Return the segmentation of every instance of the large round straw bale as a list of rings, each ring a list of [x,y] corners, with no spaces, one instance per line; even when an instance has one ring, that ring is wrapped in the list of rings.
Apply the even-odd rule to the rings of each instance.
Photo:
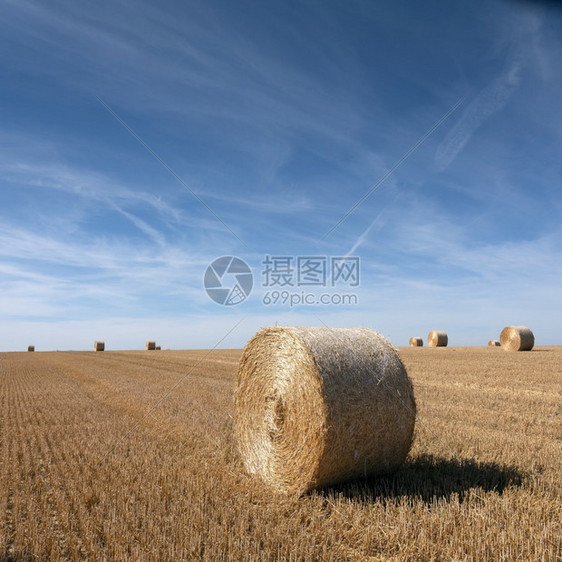
[[[493,347],[497,347],[501,345],[499,340],[489,340],[488,345],[488,346]]]
[[[359,477],[392,471],[402,464],[411,446],[416,408],[412,384],[395,348],[379,334],[371,330],[355,328],[336,329],[309,327],[270,327],[259,332],[249,341],[240,360],[235,395],[234,422],[239,451],[248,472],[259,475],[272,489],[292,494],[301,494],[315,488]]]
[[[105,349],[105,343],[102,341],[95,341],[94,346],[94,350],[97,351],[104,351]]]
[[[34,352],[35,350],[35,346],[33,345],[28,345],[28,347],[27,351],[30,352]]]
[[[423,346],[423,339],[420,337],[411,337],[409,340],[409,346],[412,347],[419,347]]]
[[[448,336],[446,332],[442,331],[431,331],[428,335],[428,347],[446,347],[448,343]]]
[[[155,350],[156,346],[156,345],[155,341],[154,341],[148,340],[150,341],[146,341],[146,350]]]
[[[535,340],[533,332],[527,326],[507,326],[502,331],[500,335],[500,341],[503,349],[509,351],[525,351],[532,350]]]

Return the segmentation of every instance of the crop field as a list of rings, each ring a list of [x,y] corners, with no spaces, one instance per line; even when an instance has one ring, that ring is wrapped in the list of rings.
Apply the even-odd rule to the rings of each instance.
[[[245,474],[232,435],[233,392],[240,350],[202,351],[137,351],[0,353],[0,561],[62,560],[241,561],[516,560],[562,560],[562,347],[539,347],[530,352],[508,353],[499,348],[400,348],[400,354],[414,383],[418,412],[414,444],[404,467],[394,475],[357,481],[317,491],[299,498],[275,495]]]

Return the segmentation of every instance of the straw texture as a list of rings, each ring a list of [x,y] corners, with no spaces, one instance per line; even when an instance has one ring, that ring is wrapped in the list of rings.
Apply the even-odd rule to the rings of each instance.
[[[442,331],[431,331],[428,335],[428,347],[443,347],[447,346],[448,342],[448,336],[446,332]]]
[[[500,335],[500,340],[502,348],[507,351],[527,351],[532,350],[535,340],[533,332],[527,326],[507,326],[502,331]]]
[[[156,349],[156,345],[155,341],[148,340],[147,342],[146,340],[146,350],[154,350]]]
[[[30,352],[34,352],[35,350],[35,346],[33,345],[28,345],[28,347],[27,351]]]
[[[409,346],[412,347],[419,347],[423,346],[423,339],[420,337],[411,337],[409,340]]]
[[[496,340],[489,340],[488,345],[489,346],[493,347],[497,347],[501,345],[500,341]]]
[[[393,471],[402,464],[411,446],[416,410],[412,384],[395,348],[378,333],[365,329],[335,329],[307,327],[271,327],[258,332],[247,345],[240,360],[235,395],[235,432],[241,457],[248,472],[258,475],[274,490],[299,495],[315,488],[359,477]]]
[[[102,341],[95,341],[94,346],[94,350],[97,351],[104,351],[105,349],[105,343]]]

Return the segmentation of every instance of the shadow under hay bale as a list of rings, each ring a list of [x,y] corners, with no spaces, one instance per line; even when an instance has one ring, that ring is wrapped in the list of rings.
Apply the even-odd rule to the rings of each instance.
[[[394,500],[402,498],[419,498],[430,506],[441,500],[449,501],[455,494],[462,503],[472,489],[480,489],[486,492],[495,492],[501,495],[507,487],[518,487],[522,485],[526,474],[515,467],[494,463],[478,462],[471,459],[445,459],[429,455],[422,455],[413,459],[408,459],[400,470],[392,474],[377,478],[360,479],[335,486],[323,488],[319,493],[328,496],[341,496],[359,501],[372,503],[379,501]]]
[[[378,333],[365,329],[343,329],[288,327],[271,327],[258,332],[247,345],[240,361],[235,395],[234,422],[239,452],[248,472],[257,475],[271,488],[277,491],[298,495],[318,487],[370,474],[386,473],[396,469],[402,464],[410,449],[415,421],[415,402],[412,384],[395,348]]]
[[[442,331],[431,331],[428,335],[428,347],[446,347],[448,344],[448,336],[446,332]]]
[[[501,332],[500,337],[501,347],[507,351],[531,351],[534,345],[535,341],[533,332],[527,326],[507,326]]]

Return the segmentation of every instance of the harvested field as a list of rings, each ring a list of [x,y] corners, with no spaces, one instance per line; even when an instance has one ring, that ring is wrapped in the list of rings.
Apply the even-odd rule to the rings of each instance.
[[[398,349],[414,383],[418,414],[414,444],[403,469],[391,476],[357,481],[313,492],[298,499],[274,495],[245,474],[233,440],[232,416],[235,379],[240,351],[164,351],[153,355],[141,351],[0,353],[0,560],[256,560],[546,560],[561,559],[562,492],[560,478],[561,439],[562,347],[537,347],[527,353],[509,354],[490,348]]]

